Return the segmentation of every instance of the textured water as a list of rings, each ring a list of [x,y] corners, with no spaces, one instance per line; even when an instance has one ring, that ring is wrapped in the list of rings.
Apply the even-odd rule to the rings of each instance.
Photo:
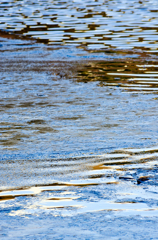
[[[55,1],[1,1],[0,8],[0,114],[0,239],[157,239],[158,209],[158,169],[158,135],[157,118],[158,88],[157,37],[157,1],[71,1],[67,2]]]
[[[23,1],[4,1],[0,1],[0,28],[15,33],[22,34],[23,36],[32,37],[39,40],[53,44],[82,46],[88,49],[106,49],[110,48],[123,49],[144,49],[144,51],[157,51],[158,37],[157,31],[158,29],[158,18],[157,14],[158,10],[158,3],[156,0],[136,1],[134,0],[130,1],[124,0],[102,1],[104,0],[91,1],[87,0],[83,1],[55,1],[49,0],[45,1],[41,0],[37,1],[31,1],[27,0]]]

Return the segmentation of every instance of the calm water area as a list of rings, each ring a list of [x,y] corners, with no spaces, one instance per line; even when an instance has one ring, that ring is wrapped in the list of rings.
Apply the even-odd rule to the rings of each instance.
[[[0,239],[12,240],[37,239],[108,239],[113,240],[142,239],[158,239],[158,89],[158,1],[154,0],[137,1],[133,0],[73,0],[68,1],[50,0],[31,1],[27,0],[0,1]]]

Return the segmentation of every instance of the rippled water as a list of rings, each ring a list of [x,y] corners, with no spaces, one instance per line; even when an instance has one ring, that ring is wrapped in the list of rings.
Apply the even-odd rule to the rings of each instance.
[[[157,239],[158,207],[157,199],[158,189],[157,159],[158,155],[158,135],[157,118],[158,88],[157,37],[157,1],[147,1],[71,1],[67,2],[53,1],[11,1],[7,2],[1,1],[0,10],[0,26],[1,30],[0,37],[0,148],[0,239],[153,239]]]
[[[158,28],[158,3],[156,0],[136,1],[129,1],[125,0],[117,1],[115,0],[111,1],[95,0],[91,1],[87,0],[83,1],[55,1],[49,0],[45,1],[41,0],[37,1],[31,1],[27,0],[23,1],[4,1],[0,1],[0,29],[6,30],[10,32],[21,34],[24,36],[30,36],[34,38],[50,44],[72,45],[85,47],[88,49],[106,49],[110,48],[123,49],[130,49],[137,48],[144,49],[144,51],[158,51],[158,36],[157,32]]]

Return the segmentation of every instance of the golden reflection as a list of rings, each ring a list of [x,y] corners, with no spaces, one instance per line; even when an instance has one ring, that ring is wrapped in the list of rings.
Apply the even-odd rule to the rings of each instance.
[[[107,185],[116,184],[116,185],[120,183],[117,181],[111,181],[113,182],[108,182],[106,183]]]
[[[107,166],[106,166],[102,164],[97,164],[99,165],[92,166],[91,169],[94,170],[108,169],[113,170],[114,168],[115,167]]]
[[[46,200],[55,201],[69,201],[74,199],[78,199],[78,197],[51,197],[53,198],[49,198]]]
[[[96,182],[92,183],[73,183],[75,184],[71,183],[68,183],[65,185],[70,186],[81,187],[85,187],[92,186],[99,185],[99,183],[94,183]]]
[[[107,61],[109,62],[103,61],[96,61],[90,62],[83,67],[83,69],[78,71],[77,81],[80,82],[86,82],[97,81],[99,85],[103,87],[103,86],[118,87],[123,89],[127,91],[143,91],[141,92],[147,91],[149,92],[158,91],[158,68],[156,62],[152,61],[148,61],[148,63],[144,62],[144,66],[139,64],[141,63],[135,60],[131,61],[127,60],[128,61]],[[144,61],[142,60],[140,59],[140,61]]]
[[[40,193],[41,192],[40,189],[39,189],[35,187],[30,187],[32,188],[20,189],[16,189],[18,190],[14,189],[9,191],[1,191],[0,194],[0,198],[3,198],[1,199],[5,198],[7,199],[24,196],[33,196]]]

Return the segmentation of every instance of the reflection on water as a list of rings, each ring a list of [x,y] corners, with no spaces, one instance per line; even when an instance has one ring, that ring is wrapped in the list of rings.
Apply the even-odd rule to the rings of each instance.
[[[94,1],[57,1],[49,0],[31,1],[27,0],[23,1],[0,1],[0,29],[15,33],[21,34],[24,36],[30,36],[41,41],[49,44],[82,46],[88,49],[106,49],[110,48],[123,49],[127,49],[138,48],[147,50],[157,52],[158,35],[157,32],[158,27],[157,22],[158,18],[157,14],[158,10],[158,3],[156,0],[148,1],[126,1],[128,0],[120,1],[106,1],[100,0]]]
[[[114,213],[119,211],[125,216],[129,215],[154,216],[157,214],[157,204],[158,182],[157,167],[158,147],[153,148],[137,149],[122,149],[106,154],[88,157],[82,157],[66,159],[59,159],[56,161],[53,159],[33,161],[24,160],[16,161],[0,161],[1,176],[7,185],[1,189],[0,196],[0,200],[3,207],[8,209],[9,216],[25,215],[37,213],[43,209],[43,211],[47,209],[51,211],[51,214],[58,215],[68,216],[84,213],[100,211],[110,211]],[[19,203],[19,197],[21,202],[25,202],[25,207]],[[13,202],[15,207],[17,206],[17,210],[12,209]],[[7,178],[15,180],[9,183]],[[9,184],[13,187],[8,189]],[[26,202],[25,197],[30,201]],[[55,181],[51,182],[53,178]],[[60,181],[62,179],[67,181]],[[20,185],[24,187],[17,187]]]
[[[48,60],[45,50],[40,49],[40,55],[32,62],[32,54],[28,55],[17,56],[16,48],[12,50],[13,57],[8,62],[9,50],[1,63],[1,94],[0,109],[1,113],[0,122],[0,132],[1,136],[0,149],[3,153],[5,159],[4,150],[7,154],[9,150],[13,150],[17,157],[9,153],[9,158],[14,159],[29,158],[33,158],[37,159],[51,157],[57,158],[78,155],[103,152],[113,149],[132,147],[141,147],[157,144],[157,127],[155,124],[155,120],[157,112],[158,72],[156,61],[143,61],[143,59],[135,60],[108,61],[70,62],[62,61],[56,62]],[[35,47],[32,53],[38,52]],[[35,153],[33,146],[37,149]]]
[[[157,118],[158,110],[157,106],[158,80],[157,47],[157,1],[151,1],[127,1],[72,1],[67,2],[55,1],[43,1],[33,2],[27,1],[1,1],[0,10],[0,28],[14,34],[0,33],[5,39],[0,38],[0,67],[1,71],[0,80],[1,93],[0,98],[0,196],[1,219],[0,237],[7,239],[33,239],[37,237],[41,239],[69,239],[73,238],[88,239],[117,239],[120,232],[120,239],[137,239],[133,223],[137,226],[137,235],[139,240],[144,236],[148,239],[157,237],[156,229],[158,208],[157,204],[158,184],[157,166],[158,150],[157,142],[158,138]],[[20,33],[24,37],[32,37],[51,45],[44,45],[34,41],[22,40]],[[68,47],[69,43],[83,48],[79,49]],[[148,225],[155,228],[146,235]],[[85,222],[89,230],[85,231]],[[64,45],[61,49],[56,45]],[[92,51],[84,51],[87,49],[95,49]]]
[[[158,69],[157,62],[141,62],[126,60],[128,61],[110,62],[93,62],[85,66],[84,70],[83,70],[79,72],[78,77],[78,81],[88,82],[93,81],[97,81],[99,82],[99,86],[103,86],[118,87],[127,91],[135,91],[148,92],[146,93],[153,92],[158,92]]]
[[[1,138],[0,147],[1,154],[0,169],[1,182],[0,197],[1,207],[7,212],[7,216],[33,216],[42,212],[57,216],[74,216],[78,214],[99,213],[103,211],[107,214],[123,216],[155,216],[157,212],[157,186],[158,182],[157,171],[157,159],[158,155],[157,140],[157,128],[155,121],[157,114],[157,95],[158,67],[155,59],[146,61],[142,58],[130,60],[127,56],[119,61],[115,59],[107,61],[103,60],[75,61],[52,61],[51,51],[40,46],[36,42],[34,47],[30,48],[30,41],[25,47],[21,46],[22,40],[2,40],[2,44],[8,41],[14,45],[4,45],[2,50],[3,58],[1,62],[1,96],[0,109],[1,113],[0,126],[0,134]],[[17,56],[17,47],[21,54]],[[8,60],[9,54],[12,57]]]

